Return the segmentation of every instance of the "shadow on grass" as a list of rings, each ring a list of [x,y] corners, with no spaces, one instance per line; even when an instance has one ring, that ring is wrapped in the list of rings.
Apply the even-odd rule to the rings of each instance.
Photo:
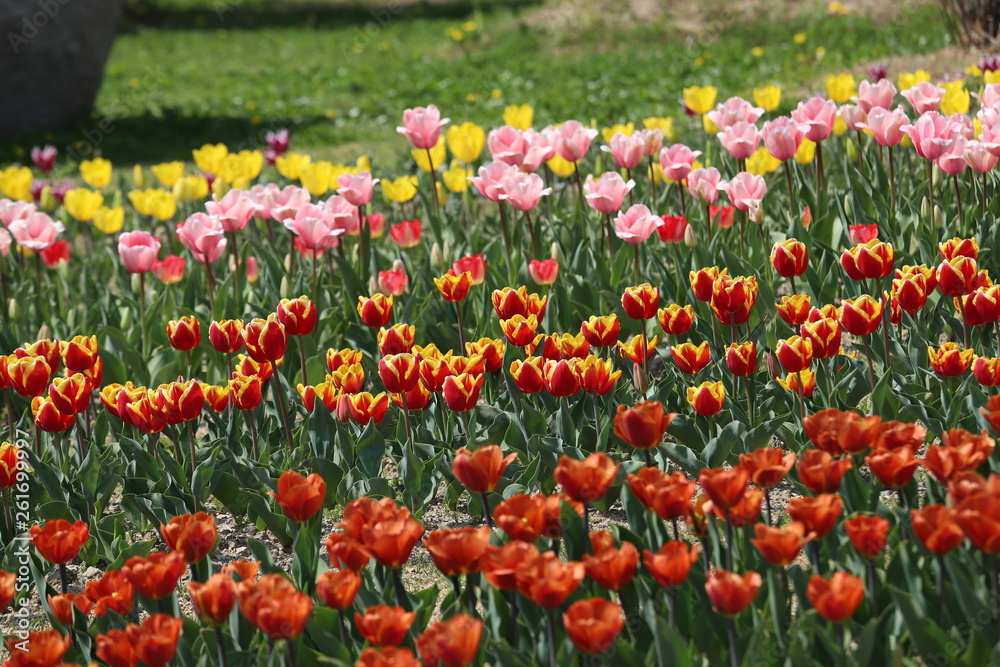
[[[323,0],[285,2],[257,0],[138,0],[128,4],[124,13],[121,30],[128,31],[141,27],[180,29],[200,29],[213,30],[221,28],[253,29],[288,28],[336,28],[365,25],[373,22],[382,26],[394,19],[444,19],[461,20],[472,16],[476,10],[517,9],[541,4],[542,0],[382,0],[378,2]]]
[[[318,116],[295,122],[266,119],[257,126],[244,118],[193,117],[174,110],[167,110],[161,115],[153,116],[148,114],[114,119],[97,117],[44,132],[28,133],[5,138],[0,145],[0,165],[14,162],[31,163],[27,153],[33,145],[53,144],[60,150],[60,161],[80,161],[100,155],[119,165],[177,160],[191,161],[193,149],[208,143],[225,143],[231,152],[265,147],[265,132],[286,128],[292,131],[293,140],[298,132],[318,124],[330,122],[324,116]]]

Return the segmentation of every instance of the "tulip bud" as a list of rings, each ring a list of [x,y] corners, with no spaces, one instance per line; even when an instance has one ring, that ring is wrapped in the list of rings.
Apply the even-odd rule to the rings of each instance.
[[[846,144],[846,152],[849,160],[854,161],[858,158],[858,154],[856,145],[852,142],[848,141]]]
[[[921,199],[920,214],[921,219],[926,219],[930,214],[930,206],[928,198],[926,196]]]
[[[853,218],[853,207],[851,198],[849,195],[845,195],[844,200],[844,204],[845,214],[848,219]]]
[[[764,214],[760,202],[752,202],[748,210],[750,220],[755,223],[760,224],[763,222]]]
[[[369,280],[368,288],[370,293],[376,293],[380,291],[380,287],[376,277],[372,276]]]
[[[137,164],[133,166],[133,183],[136,188],[140,189],[145,187],[145,180],[143,172],[141,165]]]
[[[943,228],[945,220],[944,219],[944,215],[942,210],[939,206],[935,205],[934,209],[933,220],[932,225],[934,229],[939,229]]]
[[[430,263],[434,266],[439,268],[444,265],[444,262],[440,245],[436,241],[432,245],[430,255]]]
[[[7,309],[10,319],[15,320],[19,318],[20,313],[19,304],[16,299],[10,299],[7,305]]]
[[[698,246],[698,240],[696,234],[692,225],[688,225],[685,229],[684,234],[684,243],[686,247],[693,248]]]
[[[643,395],[648,391],[649,383],[641,364],[633,362],[633,386],[639,393]]]
[[[49,211],[54,210],[57,205],[57,202],[54,196],[50,184],[43,187],[40,197],[39,203],[44,210]]]
[[[558,243],[552,242],[550,249],[550,257],[556,260],[559,265],[564,265],[565,261],[565,255],[561,252],[561,248]]]
[[[291,292],[289,280],[287,272],[283,277],[280,284],[280,293],[283,294]]]

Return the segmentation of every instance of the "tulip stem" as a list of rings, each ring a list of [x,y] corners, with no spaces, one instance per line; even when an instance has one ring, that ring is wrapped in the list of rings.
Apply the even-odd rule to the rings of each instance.
[[[654,209],[658,202],[658,195],[656,187],[655,174],[655,169],[653,155],[648,155],[650,184]]]
[[[208,292],[211,312],[214,320],[215,314],[215,297],[214,293],[215,289],[215,283],[210,261],[209,262],[207,256],[204,265],[205,265],[206,271]]]
[[[764,493],[765,502],[767,521],[767,525],[772,526],[774,525],[772,511],[772,506],[770,494],[770,488],[765,488]]]
[[[147,345],[147,338],[145,308],[145,296],[146,292],[145,281],[145,273],[139,273],[139,281],[140,285],[138,298],[140,326],[140,349],[144,358],[148,358]]]
[[[735,625],[733,617],[727,617],[726,620],[728,641],[730,652],[730,663],[732,667],[739,667],[739,661],[738,650],[736,640]]]
[[[492,517],[487,493],[483,491],[480,495],[481,502],[483,507],[484,515],[487,524],[489,528],[494,529],[494,522]]]
[[[705,203],[706,219],[707,235],[708,247],[710,248],[712,243],[713,237],[713,221],[711,213],[711,205],[707,202]],[[721,217],[721,211],[720,214]]]
[[[84,436],[84,427],[83,420],[79,414],[74,415],[79,449],[79,455],[81,464],[87,455],[86,448],[86,442]]]
[[[293,640],[289,639],[285,641],[288,651],[289,659],[289,663],[291,667],[296,667],[297,663],[297,659],[296,652],[294,646]]]
[[[516,649],[518,645],[518,628],[519,608],[517,604],[517,593],[516,589],[513,589],[508,592],[508,600],[510,608],[511,620],[511,638],[510,645]]]
[[[783,170],[785,174],[786,182],[789,195],[790,205],[789,210],[791,216],[795,216],[793,220],[798,217],[798,208],[789,163],[790,161],[786,160],[783,165]]]
[[[228,667],[226,651],[224,645],[224,635],[220,624],[214,627],[216,638],[218,657],[220,667]]]
[[[981,175],[982,199],[982,214],[984,218],[987,213],[987,173],[983,172]],[[6,304],[4,307],[6,314]],[[2,284],[2,280],[0,280],[0,284]],[[5,299],[5,305],[6,303],[6,297]]]
[[[189,484],[191,488],[194,505],[194,509],[196,513],[199,511],[199,501],[197,492],[194,487],[194,482],[196,471],[196,462],[195,437],[193,421],[189,420],[187,423],[187,427],[190,455],[190,464],[192,476]]]
[[[937,563],[936,574],[936,586],[940,608],[944,610],[944,587],[945,567],[944,554],[938,553],[936,556]]]
[[[639,244],[633,244],[634,251],[633,266],[634,279],[634,283],[637,287],[640,283],[640,253]]]
[[[889,208],[890,214],[890,218],[895,224],[896,214],[896,196],[895,173],[895,168],[892,147],[888,146],[889,183],[890,187],[890,204]],[[860,144],[860,136],[859,138],[859,146]]]
[[[935,197],[933,182],[933,174],[934,160],[928,160],[927,165],[928,195],[930,222],[933,228],[934,217]]]
[[[346,628],[344,620],[344,610],[338,610],[337,616],[340,639],[342,645],[347,646],[347,637]]]
[[[590,522],[589,518],[590,510],[590,503],[583,503],[584,509],[583,517],[584,531],[584,539],[585,537],[584,547],[585,553],[591,553],[589,533],[590,535]]]
[[[235,231],[228,234],[230,238],[230,246],[232,257],[234,262],[233,277],[233,283],[234,295],[236,299],[237,311],[238,316],[242,317],[243,310],[242,301],[242,293],[240,287],[240,257],[237,239]]]
[[[272,391],[276,398],[281,416],[290,452],[294,449],[294,442],[291,427],[288,418],[285,399],[280,387],[280,381],[278,380],[276,368],[272,376]]]
[[[962,321],[964,338],[964,344],[965,348],[970,348],[970,342],[969,329],[966,316],[965,299],[965,295],[963,295],[958,297],[960,316]]]
[[[672,520],[673,536],[675,541],[679,541],[679,530],[678,521],[676,518]]]
[[[306,356],[304,346],[303,336],[296,336],[299,350],[300,361],[302,377],[302,382],[304,386],[308,386],[307,371]]]
[[[15,419],[11,397],[12,388],[3,392],[4,396],[8,426],[8,437],[11,442],[17,440],[15,423]]]
[[[868,336],[864,336],[864,340],[865,350],[868,363],[868,376],[871,394],[872,405],[871,408],[873,414],[874,412],[874,398],[875,384],[873,366],[873,361],[871,348],[869,343]]]
[[[523,211],[527,224],[529,230],[531,245],[532,259],[538,259],[538,253],[535,225],[528,210]]]
[[[432,197],[435,213],[440,215],[440,204],[437,195],[437,182],[435,166],[433,162],[433,158],[430,147],[425,149],[427,154],[429,171],[432,182]]]
[[[9,487],[5,487],[0,490],[2,494],[3,511],[6,530],[7,543],[10,543],[13,539],[14,535],[11,515],[11,511],[9,493]],[[12,441],[14,439],[12,435],[11,437]]]
[[[461,351],[465,353],[466,349],[465,340],[464,327],[461,309],[461,301],[456,301],[457,323]]]
[[[675,587],[672,586],[667,589],[668,611],[668,625],[672,631],[675,627],[676,590]]]
[[[319,290],[318,275],[319,277],[317,266],[318,261],[317,256],[317,252],[313,250],[312,257],[312,274],[313,292],[312,296],[314,300],[316,300],[318,306],[319,297],[320,295]]]
[[[505,210],[502,201],[497,201],[498,205],[504,244],[505,257],[508,269],[508,282],[513,284],[513,276],[511,272],[513,269],[511,258],[509,233]]]
[[[873,559],[866,559],[867,571],[869,585],[871,618],[877,618],[877,598],[876,585],[877,587],[875,564]],[[940,591],[940,585],[938,587]]]
[[[687,204],[686,199],[685,188],[683,184],[678,180],[678,188],[680,195],[681,215],[686,218],[686,206]]]
[[[401,569],[397,567],[392,569],[393,576],[395,587],[395,595],[397,605],[409,611],[411,607],[401,574]]]
[[[553,667],[558,667],[557,654],[555,643],[555,628],[554,609],[547,609],[548,648],[550,665]]]
[[[733,535],[733,527],[730,510],[728,508],[725,513],[727,538],[726,547],[727,570],[733,571],[733,554],[735,545]]]
[[[64,594],[68,593],[68,580],[66,564],[61,562],[59,565],[59,575],[60,581],[61,593]]]
[[[825,184],[823,155],[822,148],[822,142],[818,141],[816,144],[816,197],[820,210],[823,210],[821,201]]]
[[[595,451],[603,451],[601,448],[601,429],[599,408],[597,395],[595,392],[592,396],[595,424],[596,437],[595,446]],[[647,456],[647,465],[649,465],[648,460]]]
[[[579,161],[574,163],[574,173],[578,191],[578,208],[582,208],[583,204],[584,197],[583,190],[583,185],[579,169]]]
[[[958,174],[953,174],[953,181],[955,193],[957,209],[958,221],[957,229],[958,229],[965,233],[963,210],[962,200],[958,177]]]
[[[609,265],[613,258],[613,242],[614,232],[612,222],[611,213],[605,215],[606,227],[606,232],[608,243],[609,261]]]

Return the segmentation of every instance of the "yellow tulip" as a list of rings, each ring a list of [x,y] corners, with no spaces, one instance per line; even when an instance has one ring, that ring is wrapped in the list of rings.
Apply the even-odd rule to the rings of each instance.
[[[619,132],[626,136],[631,136],[634,132],[634,122],[629,122],[625,124],[615,124],[609,127],[602,128],[601,133],[606,143],[610,144],[612,137]]]
[[[852,74],[848,73],[843,73],[835,75],[828,75],[825,80],[825,86],[830,99],[838,104],[842,104],[850,100],[851,97],[857,94],[857,89],[855,80]]]
[[[914,72],[904,72],[899,74],[898,81],[898,87],[901,92],[909,89],[918,83],[931,80],[930,73],[925,70],[921,69]]]
[[[32,202],[31,186],[33,178],[31,169],[27,167],[22,167],[10,166],[0,172],[0,191],[6,197],[13,200],[18,200],[28,202]]]
[[[450,169],[443,172],[442,179],[446,188],[450,191],[457,194],[464,192],[471,185],[467,178],[473,175],[473,171],[462,164],[461,161],[452,161]]]
[[[46,211],[54,211],[58,203],[53,194],[51,185],[45,185],[42,189],[39,198],[39,204],[42,209]]]
[[[123,228],[124,222],[124,208],[121,206],[110,208],[103,206],[95,213],[93,220],[93,226],[99,231],[106,234],[114,234],[118,232]]]
[[[445,163],[446,157],[446,140],[445,136],[441,136],[434,148],[430,149],[430,156],[435,170]],[[431,172],[431,164],[428,159],[428,155],[426,150],[421,150],[413,149],[411,153],[417,165],[421,170]]]
[[[410,201],[416,196],[418,180],[416,176],[402,176],[394,180],[390,179],[382,179],[380,182],[385,198],[392,202],[403,203]]]
[[[149,204],[151,216],[160,221],[170,220],[176,214],[177,208],[176,200],[173,197],[172,192],[162,189],[151,189],[151,192]]]
[[[695,114],[704,114],[712,110],[715,106],[717,94],[717,89],[713,86],[693,86],[683,89],[683,97],[685,105]]]
[[[150,208],[148,203],[149,199],[147,191],[142,189],[136,189],[128,192],[128,197],[135,211],[141,215],[149,215]]]
[[[755,104],[768,112],[777,109],[781,101],[782,89],[776,85],[767,85],[753,90],[753,96]]]
[[[232,187],[231,185],[220,179],[214,179],[212,186],[212,193],[217,199],[221,199]]]
[[[212,174],[217,174],[222,166],[222,162],[229,153],[228,149],[224,144],[220,143],[215,145],[207,144],[203,145],[200,149],[194,149],[192,152],[196,164],[201,171]]]
[[[780,168],[781,162],[770,153],[765,147],[761,146],[746,160],[746,169],[750,174],[762,176],[775,171]]]
[[[834,125],[832,131],[835,136],[840,137],[844,135],[847,131],[847,125],[843,118],[838,114],[835,118]]]
[[[306,163],[302,168],[300,172],[299,179],[302,185],[314,196],[320,196],[326,193],[330,189],[333,166],[329,161],[319,161],[314,163]]]
[[[974,136],[979,137],[982,133],[982,123],[978,117],[973,119]]]
[[[133,165],[132,176],[133,183],[135,187],[141,189],[145,187],[145,178],[143,170],[140,164]]]
[[[574,174],[576,168],[575,163],[566,160],[557,154],[546,163],[554,174],[562,178],[566,178]]]
[[[181,178],[173,185],[172,192],[175,199],[180,202],[195,200],[203,200],[207,198],[208,194],[208,182],[203,176],[197,175],[189,175]]]
[[[526,130],[531,128],[533,124],[533,108],[526,103],[521,105],[511,105],[506,107],[503,114],[503,120],[505,124],[519,130]]]
[[[96,158],[92,160],[87,160],[80,163],[79,168],[81,176],[86,184],[93,188],[102,188],[107,186],[111,183],[113,169],[112,164],[109,160],[102,158]]]
[[[85,222],[92,220],[97,211],[104,204],[104,198],[101,192],[84,188],[74,188],[66,193],[63,202],[64,206],[71,216],[78,221]]]
[[[811,163],[815,157],[816,149],[816,144],[810,140],[803,138],[802,143],[793,158],[800,164],[805,165]]]
[[[474,123],[466,122],[459,125],[452,125],[447,131],[446,136],[448,148],[454,156],[466,163],[471,163],[478,159],[485,145],[486,135],[482,127]]]
[[[983,76],[983,80],[984,84],[989,84],[1000,83],[1000,70],[996,70],[994,71],[990,71],[984,72]]]
[[[945,91],[939,110],[943,115],[962,114],[967,114],[970,107],[970,93],[964,86],[964,81],[961,79],[949,82],[942,82],[940,85]]]
[[[236,187],[245,187],[258,176],[263,168],[263,155],[258,151],[245,150],[238,153],[229,153],[223,159],[217,172],[210,172],[216,174],[217,178]]]
[[[371,161],[369,155],[362,155],[358,157],[356,162],[355,167],[357,171],[366,171],[371,172]]]
[[[983,76],[983,71],[977,65],[973,64],[965,68],[964,73],[974,77],[979,77]]]
[[[303,169],[311,163],[312,159],[310,155],[294,152],[290,152],[282,156],[276,158],[275,165],[279,173],[285,178],[289,180],[299,180]]]
[[[650,117],[643,119],[643,126],[647,129],[653,130],[658,129],[662,131],[664,137],[672,141],[675,140],[676,136],[673,125],[673,119],[670,117]]]
[[[184,164],[181,160],[157,164],[152,166],[151,170],[159,182],[164,186],[171,189],[177,181],[180,180],[184,173]]]
[[[447,204],[448,195],[447,191],[441,182],[436,183],[436,193],[439,206],[443,207]]]
[[[715,124],[707,115],[702,115],[702,122],[704,131],[708,134],[713,136],[717,134],[719,131],[718,127]]]

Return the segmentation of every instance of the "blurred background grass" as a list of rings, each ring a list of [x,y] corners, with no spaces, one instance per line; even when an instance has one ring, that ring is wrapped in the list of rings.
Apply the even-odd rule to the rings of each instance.
[[[352,159],[364,151],[379,157],[403,154],[404,142],[394,131],[403,108],[435,102],[454,122],[472,120],[488,127],[499,125],[505,105],[525,102],[534,106],[536,126],[572,118],[601,125],[670,114],[684,128],[679,95],[683,86],[712,84],[720,88],[720,101],[731,95],[749,95],[753,87],[771,82],[784,86],[786,103],[796,96],[821,89],[823,75],[901,55],[934,52],[949,44],[936,3],[869,0],[842,13],[829,11],[826,3],[748,0],[727,6],[683,0],[588,0],[445,0],[413,3],[407,0],[282,2],[271,0],[139,0],[128,5],[93,118],[60,131],[16,137],[0,146],[0,162],[24,160],[32,145],[49,141],[61,149],[91,145],[114,162],[153,162],[191,158],[191,148],[222,141],[232,148],[259,148],[265,131],[289,127],[295,149],[334,159]]]

